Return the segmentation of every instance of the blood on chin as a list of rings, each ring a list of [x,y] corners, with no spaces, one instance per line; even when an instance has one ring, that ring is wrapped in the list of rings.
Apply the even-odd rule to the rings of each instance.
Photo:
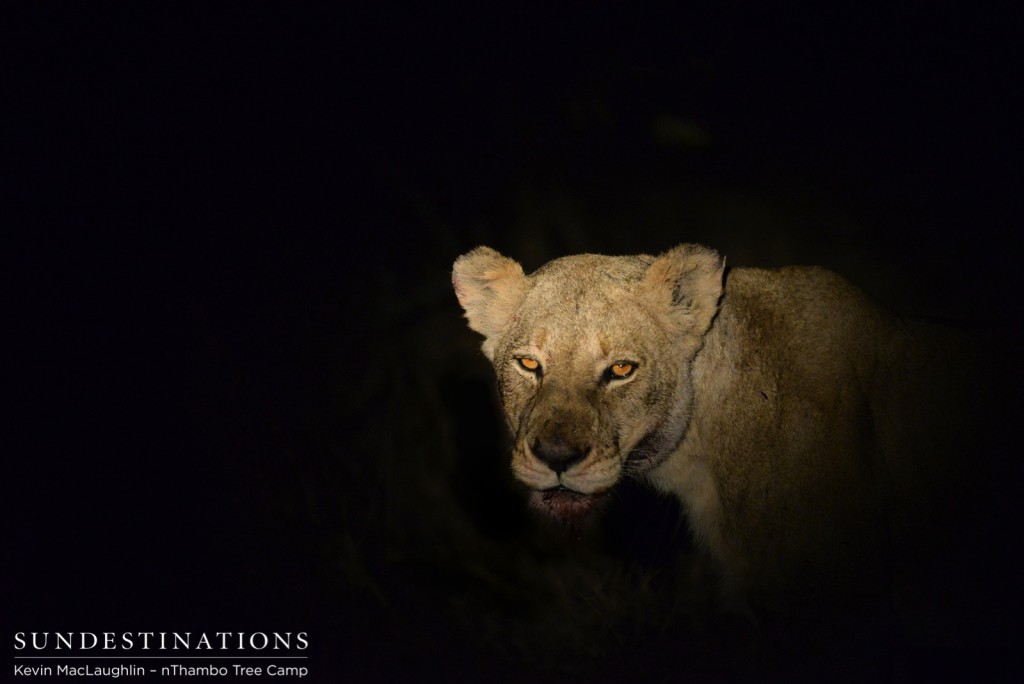
[[[531,503],[533,507],[550,516],[569,525],[583,522],[599,509],[608,496],[608,491],[591,494],[584,494],[564,488],[558,488],[540,491],[534,491],[531,495]]]

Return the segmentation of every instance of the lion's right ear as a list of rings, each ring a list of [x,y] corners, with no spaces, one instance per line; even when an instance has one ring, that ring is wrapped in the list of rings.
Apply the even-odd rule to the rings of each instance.
[[[485,336],[484,351],[488,358],[492,357],[494,339],[507,325],[522,301],[528,288],[528,282],[520,264],[490,248],[481,246],[459,257],[454,263],[452,281],[459,302],[463,308],[470,328]]]

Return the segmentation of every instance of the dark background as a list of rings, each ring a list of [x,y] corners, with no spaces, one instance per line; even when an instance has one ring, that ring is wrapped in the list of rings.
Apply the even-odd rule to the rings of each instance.
[[[835,269],[899,312],[1018,332],[1019,113],[1015,17],[969,3],[857,3],[798,9],[695,2],[670,12],[583,4],[489,10],[433,6],[353,11],[334,6],[151,3],[43,5],[4,17],[5,202],[6,370],[11,430],[4,456],[8,511],[2,612],[15,630],[309,631],[314,645],[313,673],[321,681],[461,680],[473,676],[505,681],[664,680],[725,677],[757,669],[707,609],[710,582],[672,502],[628,486],[599,529],[581,539],[566,538],[529,517],[507,470],[507,445],[478,338],[465,328],[448,280],[453,259],[478,244],[494,246],[531,268],[562,254],[659,252],[685,240],[714,245],[735,265],[821,264]],[[851,642],[838,654],[870,675],[927,670],[927,664]],[[807,646],[808,661],[827,665],[832,654]]]

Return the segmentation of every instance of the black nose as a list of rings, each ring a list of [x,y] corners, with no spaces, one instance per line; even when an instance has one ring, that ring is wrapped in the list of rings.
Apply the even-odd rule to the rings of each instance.
[[[585,458],[590,451],[590,447],[581,447],[566,440],[560,435],[547,438],[539,438],[532,444],[532,449],[537,458],[558,474],[562,473]]]

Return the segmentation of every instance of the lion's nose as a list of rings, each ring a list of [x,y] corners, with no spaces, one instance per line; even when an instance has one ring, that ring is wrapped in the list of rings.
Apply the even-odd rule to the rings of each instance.
[[[532,444],[532,449],[537,458],[557,474],[560,474],[585,458],[590,451],[590,447],[582,447],[571,443],[559,435],[547,438],[539,438]]]

